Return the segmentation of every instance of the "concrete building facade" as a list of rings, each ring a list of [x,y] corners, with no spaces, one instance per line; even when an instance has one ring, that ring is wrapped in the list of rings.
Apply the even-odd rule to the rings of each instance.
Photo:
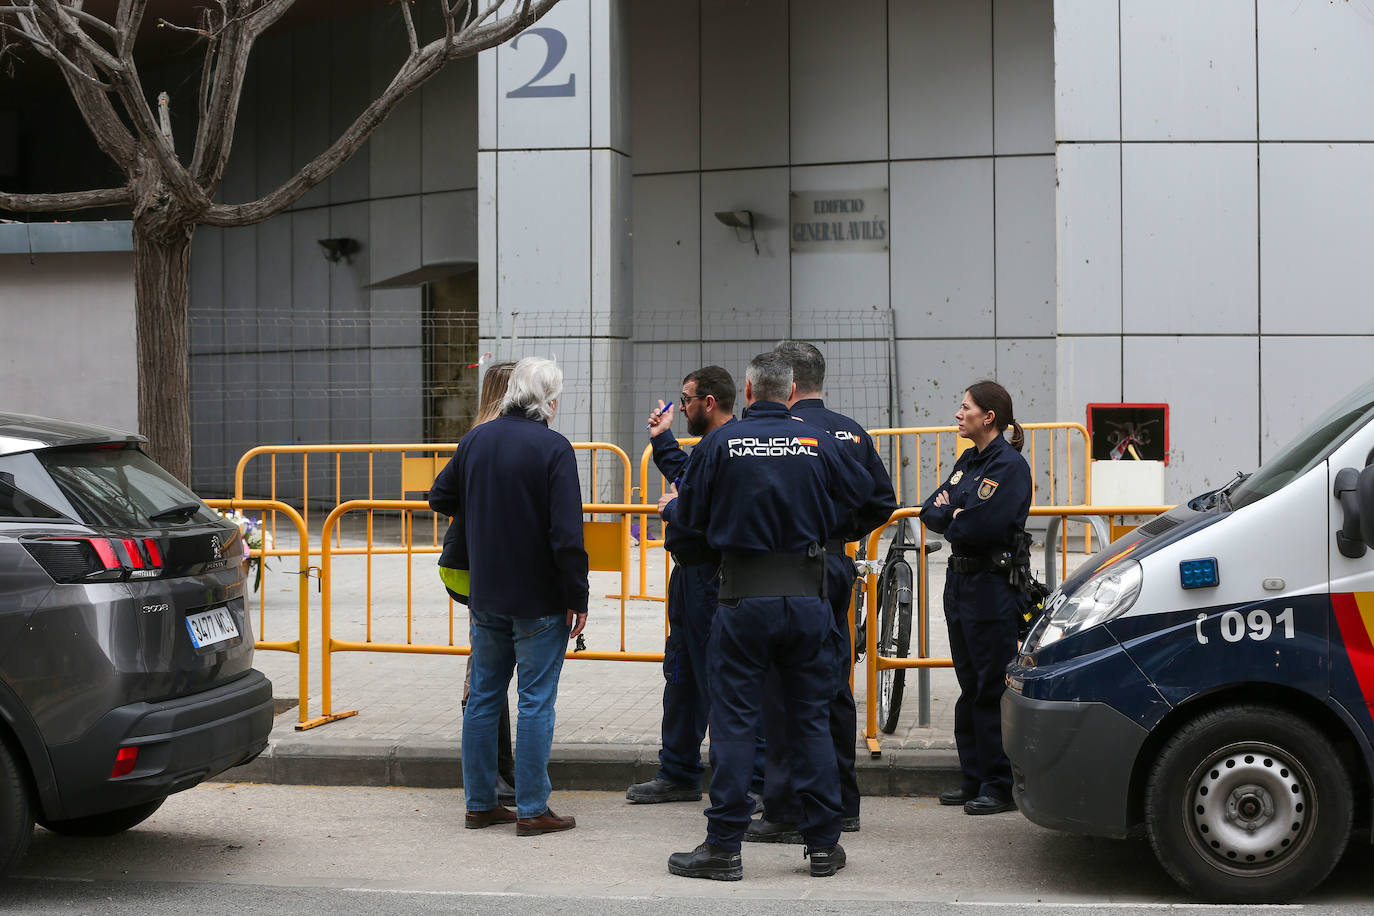
[[[740,374],[749,357],[784,335],[817,339],[833,360],[830,398],[871,426],[949,423],[964,384],[991,375],[1013,391],[1019,420],[1081,420],[1090,401],[1168,402],[1172,421],[1167,499],[1178,500],[1257,465],[1335,398],[1370,375],[1374,317],[1365,289],[1374,142],[1374,16],[1363,4],[1258,0],[862,0],[839,5],[810,0],[566,0],[518,41],[450,67],[396,111],[356,158],[285,214],[253,228],[197,232],[192,284],[196,484],[209,492],[247,446],[268,442],[417,441],[437,432],[422,402],[448,366],[472,384],[486,359],[537,353],[558,357],[570,381],[558,427],[571,438],[616,441],[637,455],[644,413],[692,368],[715,361]],[[243,201],[267,192],[329,142],[386,79],[406,44],[396,10],[384,8],[264,38],[254,55],[223,198]],[[806,220],[806,208],[862,207],[865,219]],[[320,239],[356,240],[356,254],[327,261]],[[820,238],[824,223],[850,226],[864,238]],[[748,226],[724,225],[716,215],[745,213]],[[471,339],[435,329],[473,323]]]

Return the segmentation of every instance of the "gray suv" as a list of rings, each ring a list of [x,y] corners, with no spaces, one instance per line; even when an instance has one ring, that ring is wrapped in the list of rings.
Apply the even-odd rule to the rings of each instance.
[[[34,822],[59,833],[90,836],[114,834],[144,821],[170,795],[253,758],[265,748],[273,719],[272,683],[252,666],[253,636],[244,605],[244,553],[239,529],[212,511],[140,449],[141,437],[89,425],[0,412],[0,875],[17,863],[28,846]]]

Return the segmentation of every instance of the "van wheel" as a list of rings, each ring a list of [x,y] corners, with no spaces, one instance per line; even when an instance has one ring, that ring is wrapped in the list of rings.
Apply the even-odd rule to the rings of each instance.
[[[1153,848],[1163,868],[1188,891],[1210,900],[1237,903],[1282,902],[1310,891],[1330,873],[1345,848],[1352,826],[1352,785],[1332,743],[1320,731],[1287,712],[1267,706],[1237,705],[1214,710],[1186,724],[1165,744],[1149,776],[1145,798],[1146,825]]]
[[[38,823],[45,828],[56,833],[68,836],[91,837],[111,836],[127,830],[143,822],[161,807],[166,798],[162,798],[153,801],[121,809],[83,817],[61,820],[51,820],[39,818]]]
[[[17,762],[5,740],[0,739],[0,875],[6,874],[23,858],[30,841],[33,825],[32,809],[27,784]]]

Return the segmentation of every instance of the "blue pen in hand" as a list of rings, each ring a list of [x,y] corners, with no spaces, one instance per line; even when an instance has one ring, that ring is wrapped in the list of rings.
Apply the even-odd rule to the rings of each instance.
[[[660,416],[673,406],[673,401],[669,400],[656,414]],[[652,428],[652,422],[646,424],[646,430]]]

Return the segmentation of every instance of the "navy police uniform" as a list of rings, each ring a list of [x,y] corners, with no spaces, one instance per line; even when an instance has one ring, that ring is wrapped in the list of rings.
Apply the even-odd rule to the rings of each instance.
[[[752,809],[748,795],[765,675],[775,665],[782,678],[794,789],[800,800],[799,827],[810,849],[828,848],[838,842],[841,815],[834,754],[827,727],[827,706],[835,691],[834,616],[822,593],[821,548],[843,518],[867,499],[873,487],[869,474],[821,431],[793,418],[781,402],[756,401],[742,420],[713,431],[696,446],[682,477],[674,517],[687,526],[705,532],[708,544],[722,553],[721,601],[712,626],[708,650],[712,777],[707,842],[721,849],[738,852]],[[783,585],[754,589],[759,568],[779,569],[793,563],[815,563],[811,594]],[[802,581],[783,574],[779,582]]]
[[[897,504],[891,479],[874,446],[871,436],[855,420],[825,407],[821,398],[804,398],[791,405],[792,415],[823,431],[865,468],[870,480],[870,494],[857,510],[847,513],[832,532],[827,547],[827,595],[836,619],[839,644],[836,651],[837,685],[829,706],[829,725],[840,783],[843,816],[846,820],[859,817],[860,799],[855,770],[855,749],[857,729],[856,707],[849,676],[853,663],[849,642],[849,608],[851,592],[856,576],[854,563],[844,552],[845,545],[866,536],[889,519]],[[780,685],[776,678],[770,678],[765,718],[768,748],[768,764],[764,795],[764,818],[775,823],[796,823],[799,816],[788,770],[789,752],[782,723]]]
[[[680,523],[676,516],[676,499],[665,506],[665,550],[672,555],[675,564],[669,579],[667,605],[669,632],[665,643],[663,671],[665,679],[659,777],[676,785],[699,787],[702,770],[700,751],[709,720],[709,698],[706,669],[707,643],[717,605],[719,552],[711,548],[703,534]],[[689,458],[669,429],[650,439],[653,459],[661,475],[670,482],[680,478]],[[757,769],[762,774],[762,746],[756,749]],[[756,774],[753,790],[762,791],[762,780]],[[736,422],[732,417],[723,426],[730,426]]]
[[[1002,569],[993,566],[993,559],[1006,551],[1014,552],[1028,516],[1032,495],[1031,474],[1025,458],[1000,434],[981,451],[970,446],[958,459],[948,480],[922,505],[921,521],[951,544],[952,553],[943,596],[951,653],[961,693],[955,705],[954,733],[962,772],[961,791],[970,796],[988,795],[1004,802],[1011,799],[1011,768],[1002,746],[999,709],[1006,666],[1014,658],[1021,601]],[[949,505],[935,507],[934,500],[945,490],[949,495]],[[963,509],[955,519],[954,509]]]

